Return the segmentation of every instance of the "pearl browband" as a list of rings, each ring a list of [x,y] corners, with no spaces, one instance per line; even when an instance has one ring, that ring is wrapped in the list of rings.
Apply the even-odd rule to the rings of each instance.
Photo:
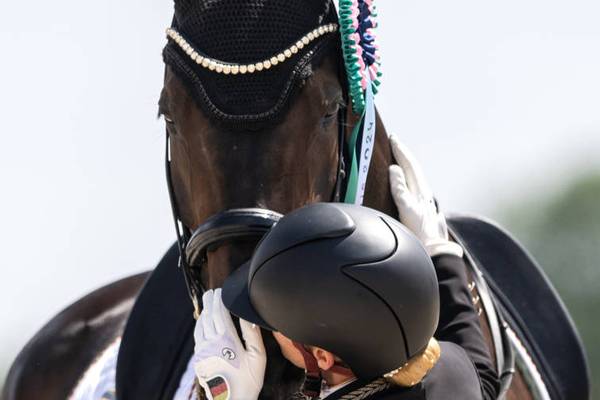
[[[174,41],[194,61],[199,65],[205,68],[218,73],[229,74],[233,75],[259,72],[270,68],[284,62],[320,36],[337,31],[338,25],[333,23],[318,27],[301,38],[294,44],[289,47],[278,54],[266,60],[249,64],[236,64],[213,59],[202,54],[197,50],[178,32],[171,27],[166,30],[167,37]]]

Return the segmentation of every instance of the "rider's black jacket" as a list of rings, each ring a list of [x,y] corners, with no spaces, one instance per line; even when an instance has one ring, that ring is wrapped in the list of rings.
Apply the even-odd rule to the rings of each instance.
[[[499,382],[479,324],[479,317],[473,303],[468,285],[465,262],[457,256],[444,255],[433,258],[440,288],[440,319],[435,336],[440,342],[441,350],[441,358],[421,383],[411,388],[403,388],[395,386],[385,391],[372,395],[367,399],[388,400],[496,400],[498,394]],[[365,382],[357,381],[327,396],[327,400],[335,400],[364,386]]]
[[[440,320],[435,336],[441,344],[441,356],[439,361],[421,383],[412,388],[394,387],[386,391],[374,395],[368,399],[394,400],[455,400],[496,400],[499,388],[499,382],[480,327],[478,314],[474,307],[468,285],[465,263],[461,258],[449,255],[433,257],[439,283],[440,295]],[[326,400],[334,400],[359,388],[366,383],[355,382],[328,396]]]
[[[411,388],[405,388],[394,386],[384,391],[375,393],[365,398],[371,400],[484,400],[476,369],[464,349],[453,343],[445,342],[440,342],[441,350],[441,355],[439,360],[422,382]],[[335,400],[343,397],[352,398],[352,393],[365,386],[365,382],[356,381],[327,396],[325,400]]]
[[[475,366],[481,385],[481,391],[485,400],[496,400],[499,389],[499,380],[491,359],[490,354],[481,330],[478,314],[472,302],[472,295],[468,287],[465,262],[461,258],[449,255],[444,255],[433,258],[439,283],[440,293],[440,320],[435,336],[437,340],[455,343],[463,348]]]

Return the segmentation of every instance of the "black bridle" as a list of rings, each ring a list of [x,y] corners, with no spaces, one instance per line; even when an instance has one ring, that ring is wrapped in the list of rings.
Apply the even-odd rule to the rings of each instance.
[[[177,205],[171,174],[170,141],[168,129],[166,135],[166,145],[165,164],[167,184],[177,238],[179,253],[179,267],[183,273],[188,293],[193,304],[196,318],[199,314],[201,298],[206,289],[202,283],[201,272],[207,261],[207,253],[214,250],[229,241],[245,238],[252,238],[258,240],[281,218],[281,214],[267,209],[257,208],[249,208],[224,210],[210,217],[197,227],[193,232],[183,224]],[[346,108],[341,108],[338,113],[338,161],[336,179],[330,202],[339,202],[342,198],[346,180],[345,162]]]

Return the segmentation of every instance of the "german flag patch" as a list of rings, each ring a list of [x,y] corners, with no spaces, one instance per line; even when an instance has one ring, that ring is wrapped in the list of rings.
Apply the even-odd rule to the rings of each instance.
[[[227,382],[224,377],[220,376],[215,376],[217,377],[212,378],[207,381],[207,385],[213,400],[229,400],[229,390]]]

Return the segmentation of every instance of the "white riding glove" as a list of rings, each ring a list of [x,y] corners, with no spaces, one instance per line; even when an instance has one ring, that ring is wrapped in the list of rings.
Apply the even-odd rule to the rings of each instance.
[[[256,400],[262,388],[266,364],[266,354],[259,327],[241,319],[240,325],[245,347],[239,337],[229,312],[222,303],[221,294],[221,289],[207,291],[203,296],[203,309],[194,329],[195,347],[195,362],[194,367],[199,383],[204,389],[209,400]]]
[[[414,157],[403,144],[398,141],[394,136],[390,136],[390,141],[394,158],[399,165],[391,165],[389,169],[391,190],[393,198],[398,209],[401,222],[413,232],[421,241],[431,257],[446,254],[455,255],[459,257],[463,257],[463,250],[461,246],[449,240],[445,216],[437,210],[433,194],[426,181],[420,166]]]

